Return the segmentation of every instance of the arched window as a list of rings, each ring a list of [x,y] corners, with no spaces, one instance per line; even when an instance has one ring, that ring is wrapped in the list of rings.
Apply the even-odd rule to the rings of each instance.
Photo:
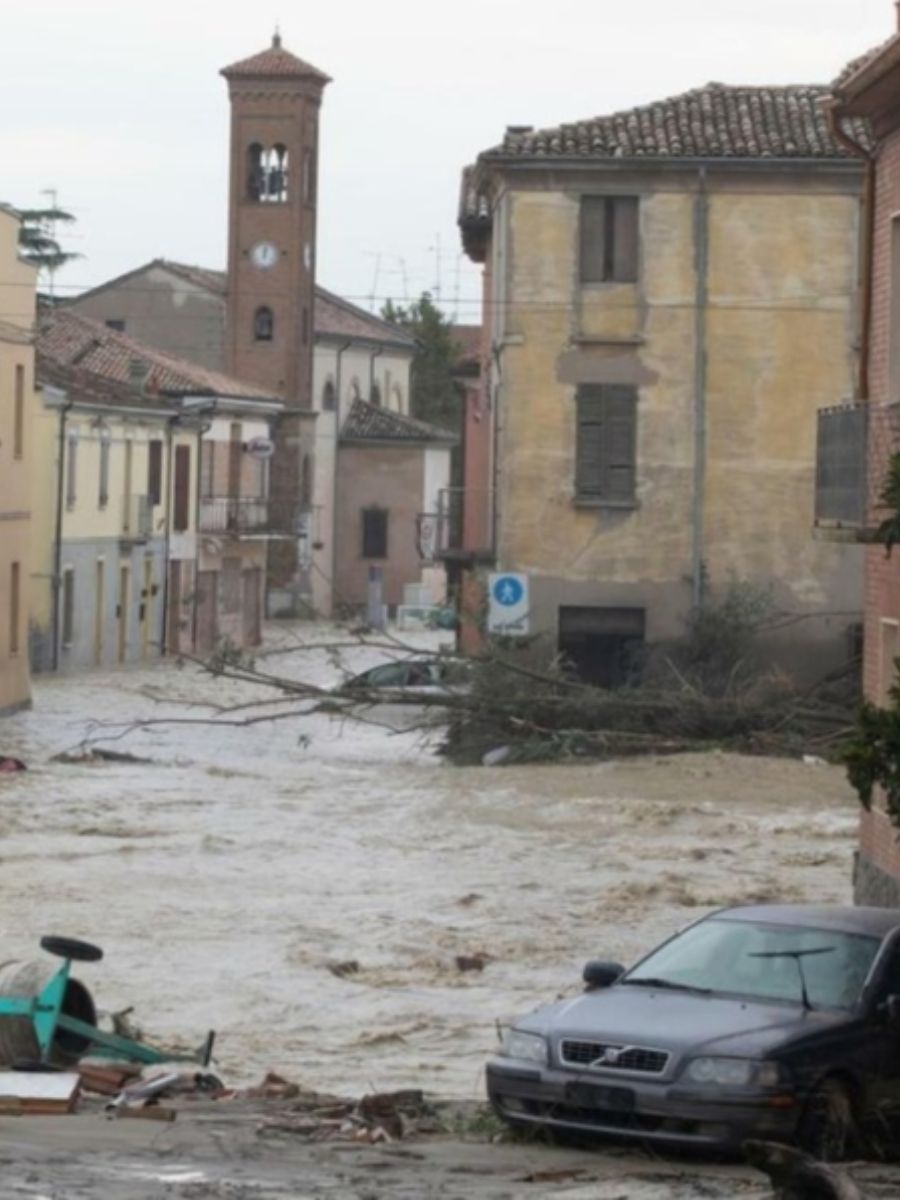
[[[288,200],[288,176],[289,154],[285,145],[279,143],[270,148],[265,148],[259,143],[253,143],[247,148],[247,163],[248,197],[253,200],[271,203],[282,203]]]
[[[370,402],[373,406],[380,407],[382,402],[381,390],[379,384],[373,381],[370,391]]]
[[[254,340],[259,341],[272,341],[274,333],[274,318],[272,310],[267,306],[262,306],[257,308],[254,317]]]
[[[262,199],[264,190],[265,178],[263,167],[263,146],[258,143],[252,143],[247,149],[247,194],[249,199],[256,200]]]
[[[334,411],[336,407],[336,392],[334,383],[330,378],[324,385],[322,396],[322,407],[323,411]]]

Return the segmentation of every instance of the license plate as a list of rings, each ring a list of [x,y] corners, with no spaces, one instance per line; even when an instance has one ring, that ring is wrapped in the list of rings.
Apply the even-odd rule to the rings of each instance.
[[[586,1108],[595,1108],[619,1112],[632,1112],[635,1107],[634,1091],[626,1088],[603,1086],[584,1083],[571,1083],[566,1086],[566,1100],[576,1106]]]

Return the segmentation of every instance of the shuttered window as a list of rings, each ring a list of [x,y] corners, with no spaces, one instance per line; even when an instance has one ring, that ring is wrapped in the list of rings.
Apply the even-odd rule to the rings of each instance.
[[[388,510],[373,507],[362,510],[362,557],[372,559],[383,559],[388,557]]]
[[[638,275],[639,226],[639,202],[637,197],[583,196],[580,202],[580,278],[583,283],[604,282],[636,282]]]
[[[575,486],[576,500],[625,505],[634,503],[635,485],[637,390],[631,385],[580,385],[576,399],[576,473]]]
[[[163,444],[161,439],[151,439],[148,444],[148,480],[147,487],[148,503],[152,506],[159,505],[162,494],[162,456]]]
[[[190,464],[191,454],[189,446],[180,445],[175,447],[174,498],[173,527],[176,532],[185,532],[190,526]]]

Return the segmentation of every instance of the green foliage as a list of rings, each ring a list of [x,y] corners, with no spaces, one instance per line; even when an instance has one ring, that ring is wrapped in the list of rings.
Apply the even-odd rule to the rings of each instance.
[[[664,678],[673,671],[690,686],[711,697],[733,694],[749,685],[759,675],[758,637],[761,629],[772,618],[774,607],[771,587],[733,579],[720,594],[706,588],[704,602],[687,618],[684,636],[650,655],[644,679]]]
[[[19,250],[22,257],[40,269],[52,273],[69,262],[80,257],[77,253],[64,251],[55,235],[57,223],[69,224],[75,221],[74,215],[57,208],[18,210],[21,217],[21,223],[19,237]]]
[[[884,543],[886,554],[889,558],[894,546],[900,542],[900,452],[894,452],[889,461],[887,471],[879,499],[881,507],[888,510],[888,515],[880,524],[874,533],[874,541]]]
[[[843,748],[842,757],[847,769],[848,778],[865,809],[871,808],[876,787],[883,789],[889,814],[893,823],[900,828],[900,675],[889,692],[889,706],[883,709],[869,702],[862,703],[858,711],[853,735]],[[900,665],[900,660],[895,660],[895,667]]]
[[[418,346],[411,373],[411,415],[456,433],[460,429],[462,409],[462,390],[453,375],[462,351],[453,334],[451,322],[434,303],[429,292],[424,292],[420,299],[407,306],[398,306],[389,300],[384,306],[381,314],[384,319],[406,330],[416,338]]]

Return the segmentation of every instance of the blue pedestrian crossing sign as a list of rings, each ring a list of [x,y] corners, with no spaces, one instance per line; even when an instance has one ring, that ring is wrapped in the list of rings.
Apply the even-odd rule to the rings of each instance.
[[[490,574],[488,580],[489,595],[488,616],[488,632],[510,636],[520,636],[527,635],[529,631],[529,614],[530,604],[528,575],[506,572]]]

